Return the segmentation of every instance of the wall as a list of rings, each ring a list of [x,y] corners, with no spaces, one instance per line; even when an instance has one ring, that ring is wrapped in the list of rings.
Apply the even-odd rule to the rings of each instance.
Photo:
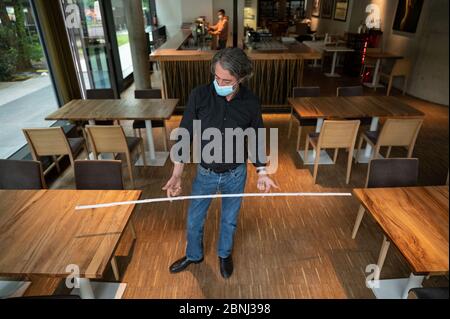
[[[215,13],[213,14],[213,5],[212,0],[182,0],[181,2],[182,22],[193,22],[197,17],[201,16],[205,16],[208,21],[212,21],[213,17],[216,17]]]
[[[424,2],[416,33],[414,34],[397,32],[392,30],[398,0],[357,0],[354,5],[349,31],[356,32],[358,26],[367,16],[365,9],[368,4],[373,3],[379,5],[381,12],[381,28],[383,32],[383,46],[386,51],[403,55],[413,61],[413,71],[407,89],[407,93],[413,96],[444,105],[449,105],[449,20],[448,16],[449,4],[448,0],[428,0]],[[402,88],[402,78],[394,81],[394,87]]]
[[[170,37],[177,33],[180,29],[182,21],[181,0],[155,0],[156,8],[157,15],[159,24],[166,26],[167,36]]]
[[[355,1],[353,0],[349,0],[349,6],[347,14],[347,19],[345,22],[343,21],[334,20],[333,17],[331,19],[326,19],[314,17],[311,17],[311,29],[316,31],[320,34],[326,34],[324,33],[335,34],[343,34],[349,30],[352,13],[353,3],[362,1],[360,0]],[[313,0],[307,1],[307,16],[311,15],[312,4]],[[334,8],[333,10],[333,15],[334,17]]]

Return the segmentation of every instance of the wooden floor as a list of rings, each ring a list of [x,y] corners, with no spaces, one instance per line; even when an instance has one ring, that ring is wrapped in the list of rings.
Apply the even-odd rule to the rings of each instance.
[[[192,265],[187,271],[174,275],[169,273],[168,268],[171,263],[184,255],[186,214],[188,202],[161,203],[138,206],[133,217],[138,239],[133,244],[130,234],[125,234],[117,252],[123,282],[128,284],[123,298],[374,298],[372,291],[365,287],[365,269],[367,265],[376,263],[383,236],[381,230],[369,216],[365,217],[356,239],[351,240],[351,232],[359,205],[355,198],[278,198],[256,199],[248,198],[243,201],[234,247],[235,273],[226,281],[220,276],[216,251],[220,216],[220,200],[213,200],[205,227],[205,261],[198,265]],[[312,168],[304,165],[295,150],[295,129],[291,139],[287,139],[287,132],[289,115],[285,114],[264,115],[265,126],[279,128],[279,169],[273,177],[280,187],[280,192],[325,191],[349,191],[354,187],[364,187],[367,164],[354,165],[350,185],[345,185],[345,150],[341,152],[336,165],[319,167],[318,184],[312,185]],[[420,185],[434,185],[446,183],[448,168],[448,108],[408,97],[402,97],[405,101],[426,114],[425,123],[419,135],[414,155],[420,159]],[[161,188],[171,174],[172,164],[168,161],[163,168],[146,167],[136,169],[138,188],[143,190],[143,198],[166,196]],[[408,277],[410,271],[405,260],[395,248],[391,246],[380,278]],[[305,85],[323,84],[323,95],[334,95],[336,86],[343,84],[353,84],[351,79],[330,80],[314,72],[305,74]],[[60,280],[32,277],[33,283],[27,295],[45,294],[62,291]],[[73,175],[69,169],[64,176],[54,184],[51,188],[74,188]],[[184,174],[184,194],[189,194],[195,171],[195,165],[188,165]],[[246,192],[256,192],[256,174],[250,165]],[[448,277],[433,277],[425,282],[426,286],[448,286]],[[167,123],[171,129],[177,127],[181,117],[175,116]],[[157,148],[162,149],[160,131],[156,134]],[[105,280],[113,281],[112,270],[105,275]],[[407,152],[398,151],[393,156],[400,156]]]

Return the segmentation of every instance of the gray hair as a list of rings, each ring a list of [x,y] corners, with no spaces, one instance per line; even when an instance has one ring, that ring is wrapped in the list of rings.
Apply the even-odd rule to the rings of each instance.
[[[222,67],[227,70],[235,77],[240,80],[246,78],[250,78],[253,74],[253,66],[251,61],[243,50],[239,48],[233,48],[229,47],[231,48],[226,48],[220,51],[215,54],[212,60],[211,67],[211,72],[215,75],[215,65],[219,62]]]

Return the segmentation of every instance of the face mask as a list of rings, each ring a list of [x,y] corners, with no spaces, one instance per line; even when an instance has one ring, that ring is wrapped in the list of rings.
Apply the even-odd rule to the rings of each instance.
[[[227,96],[233,93],[234,91],[234,85],[224,86],[219,86],[219,85],[217,81],[218,80],[214,80],[214,86],[216,91],[219,96]]]

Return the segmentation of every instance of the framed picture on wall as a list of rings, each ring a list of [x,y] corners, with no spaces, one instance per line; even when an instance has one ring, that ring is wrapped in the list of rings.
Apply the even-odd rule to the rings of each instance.
[[[414,33],[416,32],[417,26],[420,16],[423,4],[423,0],[399,0],[396,13],[394,22],[393,27],[394,30],[403,32]]]
[[[312,16],[317,17],[321,16],[320,15],[320,0],[313,0],[312,11]]]
[[[349,0],[336,0],[336,2],[334,14],[334,20],[342,21],[346,21],[347,17],[348,8]]]
[[[334,5],[334,0],[322,0],[321,12],[321,16],[322,18],[331,19],[332,17]]]

